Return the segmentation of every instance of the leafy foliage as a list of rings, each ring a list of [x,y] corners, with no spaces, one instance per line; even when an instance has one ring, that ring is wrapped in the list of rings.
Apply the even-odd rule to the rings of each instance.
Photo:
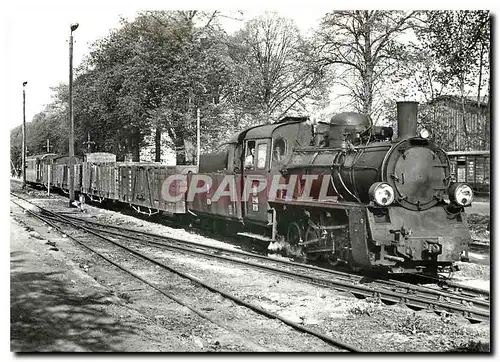
[[[302,38],[298,29],[293,21],[279,16],[275,13],[268,12],[263,16],[251,20],[245,26],[234,38],[238,47],[234,53],[236,61],[244,71],[238,73],[238,81],[243,90],[240,94],[240,103],[249,114],[259,115],[269,122],[278,120],[287,114],[302,114],[309,109],[312,103],[325,96],[326,75],[322,68],[310,61],[308,53],[310,46],[306,40]]]
[[[326,14],[317,32],[317,38],[315,46],[317,63],[322,66],[333,66],[337,75],[336,79],[337,84],[345,88],[350,99],[352,107],[358,111],[369,114],[375,119],[378,117],[384,97],[383,89],[390,76],[398,70],[398,62],[403,59],[406,49],[400,38],[406,31],[414,27],[414,18],[415,12],[391,11],[357,11],[336,11]]]
[[[67,125],[68,119],[67,103],[68,95],[68,87],[61,83],[59,86],[51,88],[54,93],[52,102],[46,106],[43,111],[35,115],[32,122],[27,122],[26,127],[26,144],[28,152],[28,156],[51,152],[67,153],[69,148],[68,141],[68,129]],[[11,140],[11,159],[16,168],[21,168],[22,136],[22,126],[18,126],[11,131],[10,142]],[[47,150],[47,142],[50,146]]]
[[[422,107],[422,119],[426,126],[433,130],[435,139],[446,149],[452,148],[458,138],[463,139],[465,145],[461,149],[483,149],[485,145],[489,145],[489,127],[474,127],[467,119],[479,117],[483,125],[489,121],[489,107],[480,105],[489,102],[489,80],[490,26],[489,13],[485,11],[426,11],[419,13],[423,24],[415,29],[418,42],[414,43],[407,54],[407,60],[401,67],[401,73],[406,82],[401,85],[400,96],[413,97],[419,96],[425,103],[429,103],[441,97],[452,95],[459,99],[461,116],[460,126],[450,130],[441,118],[435,116],[439,113],[435,106]],[[470,99],[473,94],[477,104],[477,111],[471,111]],[[455,107],[452,101],[449,107]]]
[[[75,75],[74,88],[75,152],[85,152],[87,135],[95,142],[91,150],[114,152],[118,158],[138,161],[141,147],[156,145],[156,160],[160,162],[161,135],[168,135],[167,145],[175,150],[178,164],[192,163],[195,159],[196,125],[197,109],[201,116],[201,151],[211,151],[232,134],[251,125],[275,121],[286,115],[308,115],[328,105],[331,86],[342,86],[351,100],[350,109],[368,113],[375,119],[394,119],[396,95],[407,98],[420,94],[428,101],[451,91],[465,99],[467,89],[474,85],[480,95],[489,83],[489,13],[480,11],[438,12],[375,11],[336,11],[326,14],[312,38],[303,38],[293,21],[270,12],[246,22],[241,30],[233,35],[225,34],[219,22],[221,11],[150,11],[139,13],[133,21],[121,20],[121,26],[96,42]],[[53,101],[28,124],[28,149],[30,154],[43,153],[48,138],[52,147],[50,151],[63,154],[67,152],[68,90],[66,85],[55,86]],[[18,127],[11,132],[11,155],[13,162],[20,165],[21,131]],[[426,116],[424,120],[440,132],[447,132],[438,121]],[[404,39],[416,32],[418,42],[411,43]],[[470,137],[476,133],[466,129]]]
[[[417,34],[424,47],[441,68],[437,78],[442,82],[449,77],[454,86],[460,89],[467,84],[473,86],[477,84],[480,88],[484,85],[483,80],[477,83],[478,72],[489,70],[489,64],[485,61],[489,53],[490,44],[489,40],[490,34],[489,11],[428,11],[426,15],[426,27],[420,28]]]
[[[290,21],[273,14],[251,21],[235,36],[229,36],[220,30],[217,21],[217,12],[210,14],[199,12],[143,12],[132,22],[123,21],[122,28],[96,44],[77,80],[79,104],[74,106],[78,111],[81,138],[89,131],[98,135],[95,140],[101,148],[117,153],[119,158],[131,153],[138,160],[139,150],[145,143],[146,135],[155,129],[157,134],[156,141],[158,146],[160,132],[167,132],[180,164],[194,162],[196,111],[200,110],[203,149],[209,150],[235,132],[251,124],[274,120],[288,113],[303,110],[305,106],[302,102],[318,88],[324,75],[320,72],[311,71],[299,55],[304,44],[295,25]]]

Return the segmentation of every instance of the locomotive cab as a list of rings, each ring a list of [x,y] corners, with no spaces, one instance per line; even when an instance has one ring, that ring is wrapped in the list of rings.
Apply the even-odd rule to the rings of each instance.
[[[190,212],[207,219],[211,219],[213,223],[228,225],[233,222],[239,226],[244,227],[247,232],[240,234],[262,240],[269,241],[274,237],[273,227],[276,217],[268,202],[270,190],[274,180],[278,180],[282,177],[280,172],[288,161],[294,147],[309,146],[311,142],[311,125],[306,123],[307,117],[286,117],[278,122],[251,127],[233,136],[226,144],[221,146],[216,152],[202,155],[200,159],[200,175],[193,175],[195,182],[190,181],[190,185],[195,186],[198,192],[192,194],[192,199],[188,196],[187,205]]]

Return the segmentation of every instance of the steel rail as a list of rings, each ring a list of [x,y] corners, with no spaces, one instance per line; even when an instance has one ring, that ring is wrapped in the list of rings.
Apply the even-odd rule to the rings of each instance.
[[[485,296],[488,300],[490,297],[490,291],[470,286],[468,286],[453,282],[442,278],[425,274],[413,274],[416,276],[414,277],[430,280],[444,290],[453,292],[458,295],[462,295],[473,298],[478,297]]]
[[[159,239],[168,242],[172,241],[190,245],[197,248],[201,248],[215,252],[228,253],[239,255],[256,259],[260,259],[277,264],[282,264],[300,268],[334,275],[338,278],[349,279],[353,282],[360,281],[365,277],[342,272],[294,262],[283,260],[274,259],[269,257],[242,251],[213,246],[206,245],[169,236],[168,237],[156,234],[133,229],[104,224],[97,222],[69,216],[64,216],[73,220],[106,228],[118,229],[123,231],[130,232],[156,239]],[[408,293],[418,293],[425,294],[430,298],[434,297],[439,300],[444,299],[457,299],[457,304],[463,304],[476,305],[481,308],[485,309],[489,309],[489,303],[485,301],[474,299],[475,295],[466,295],[459,289],[475,291],[477,295],[486,295],[489,299],[489,292],[479,289],[455,284],[457,292],[448,291],[453,284],[445,281],[440,280],[439,284],[446,292],[423,286],[416,285],[392,279],[389,281],[378,279],[369,279],[373,283],[384,284],[390,287],[397,287],[403,289]],[[261,265],[227,257],[204,253],[200,251],[192,250],[183,250],[185,251],[245,264],[257,267],[261,267]],[[181,250],[183,247],[161,244],[165,247],[175,248]],[[141,238],[134,238],[134,240],[145,243]],[[116,233],[115,236],[126,236],[121,233]],[[278,273],[282,270],[276,270]],[[112,233],[110,231],[105,232]]]
[[[254,258],[288,265],[317,271],[334,275],[337,277],[342,277],[354,279],[359,279],[357,275],[336,270],[328,269],[312,265],[285,260],[280,260],[261,255],[238,250],[208,245],[203,244],[171,236],[165,236],[134,229],[119,226],[104,224],[99,222],[87,220],[72,216],[63,215],[69,219],[99,226],[109,228],[130,232],[154,238],[164,239],[163,240],[176,242],[212,250],[218,252],[225,252]],[[393,286],[398,286],[402,288],[406,288],[410,291],[435,294],[441,297],[449,297],[454,295],[449,290],[457,290],[457,297],[461,297],[464,295],[463,291],[471,291],[478,295],[469,295],[473,297],[482,296],[489,298],[489,291],[459,284],[454,283],[443,280],[439,280],[439,286],[447,292],[444,292],[421,285],[416,285],[390,278],[391,282],[387,282],[382,279],[369,278],[380,283],[384,283]]]
[[[103,259],[117,268],[134,277],[163,295],[190,310],[201,317],[230,332],[234,333],[244,341],[250,344],[259,351],[264,352],[268,352],[269,350],[255,342],[240,334],[232,328],[218,321],[202,311],[196,308],[191,306],[173,295],[164,291],[140,276],[127,268],[121,266],[86,244],[60,228],[51,221],[46,218],[39,215],[31,210],[24,207],[15,201],[10,200],[16,205],[26,211],[31,215],[43,222],[49,225],[62,234]]]
[[[233,258],[221,255],[216,255],[199,250],[187,248],[180,246],[168,245],[130,235],[117,232],[85,227],[96,232],[102,232],[129,240],[133,240],[147,245],[151,244],[156,245],[172,250],[180,250],[184,252],[207,256],[247,265],[281,274],[296,279],[301,279],[313,284],[324,286],[351,293],[357,296],[368,297],[375,296],[386,302],[393,303],[397,303],[401,302],[411,309],[431,309],[437,312],[444,310],[449,312],[462,314],[466,318],[472,321],[482,321],[489,320],[489,303],[466,298],[460,297],[458,302],[452,303],[449,301],[450,295],[437,290],[429,289],[421,292],[413,290],[416,294],[412,294],[407,285],[398,287],[405,289],[405,292],[390,290],[386,287],[382,286],[375,287],[356,284],[349,280],[335,280],[327,279],[315,276],[308,276],[299,273],[240,259]],[[393,288],[399,286],[388,282],[389,288]],[[279,260],[271,259],[272,262],[280,263]],[[168,239],[169,237],[156,236],[162,239]],[[431,297],[427,296],[432,292],[436,294]],[[87,221],[79,219],[80,222],[87,223]],[[225,248],[225,251],[231,252],[231,250]],[[107,227],[101,223],[100,227]],[[197,247],[205,247],[202,245],[197,245]],[[299,268],[305,266],[298,264]],[[378,280],[372,283],[378,283]]]
[[[310,277],[294,272],[290,272],[245,260],[210,253],[199,250],[185,248],[181,246],[169,245],[164,243],[160,243],[150,240],[146,241],[140,238],[118,232],[106,230],[106,233],[120,237],[131,239],[146,245],[151,244],[163,247],[171,250],[173,249],[228,261],[268,270],[296,278],[304,279],[312,283],[324,286],[331,281],[328,279],[324,279],[316,277]],[[457,304],[466,304],[487,310],[489,309],[489,303],[483,301],[443,292],[432,288],[416,286],[406,283],[402,283],[396,280],[389,282],[374,279],[369,281],[376,284],[383,284],[391,287],[397,287],[405,290],[405,294],[415,292],[423,294],[427,294],[428,299],[433,297],[439,300],[444,300],[453,298],[457,299]],[[233,253],[233,250],[216,247],[214,251],[211,246],[206,246],[201,244],[195,243],[197,248],[219,252]],[[349,282],[359,282],[363,281],[363,276],[353,276],[349,273],[347,278],[343,278],[345,273],[342,273],[341,278],[345,279]],[[147,233],[139,231],[139,234],[169,242],[169,237]],[[282,260],[267,258],[266,261],[277,264],[282,264]],[[297,263],[292,266],[308,270],[310,266]],[[94,222],[79,219],[80,222],[95,224]],[[95,231],[102,231],[100,228],[89,227]],[[125,228],[126,231],[135,232],[134,230]],[[247,253],[249,257],[254,257],[254,254]],[[97,223],[101,227],[107,227],[103,224]],[[329,268],[324,271],[330,272]]]
[[[384,284],[396,285],[402,288],[406,288],[408,292],[420,292],[435,295],[438,299],[450,297],[455,298],[454,293],[460,298],[468,297],[472,298],[484,296],[489,299],[489,291],[459,284],[440,279],[437,285],[446,292],[441,292],[435,289],[420,285],[416,285],[390,278],[391,282],[388,283],[381,279],[377,279],[370,277],[371,280]],[[278,260],[261,255],[242,251],[207,245],[171,236],[167,237],[160,235],[114,225],[108,225],[93,221],[84,221],[87,223],[98,225],[105,227],[132,232],[156,238],[168,239],[168,241],[174,241],[199,247],[208,248],[222,252],[229,252],[259,259],[278,262]],[[336,270],[323,268],[312,265],[283,260],[279,260],[280,263],[318,271],[335,275],[337,277],[342,277],[347,278],[354,275],[352,274]],[[82,220],[81,218],[64,215],[64,216],[73,220]],[[473,300],[465,300],[466,303],[477,303]],[[30,203],[30,201],[12,193],[15,196],[20,198]]]
[[[473,322],[489,320],[489,304],[460,296],[458,303],[452,303],[446,300],[451,297],[458,298],[452,294],[446,293],[429,288],[425,288],[406,283],[399,284],[393,283],[387,283],[391,289],[398,286],[406,290],[404,292],[400,292],[389,290],[385,287],[380,286],[377,288],[354,284],[350,282],[314,277],[310,277],[276,268],[253,263],[245,261],[245,264],[274,271],[282,274],[286,274],[308,280],[313,283],[331,287],[352,293],[357,296],[361,296],[366,297],[375,296],[386,302],[393,303],[397,303],[401,302],[410,308],[415,309],[424,309],[428,308],[436,311],[445,310],[449,312],[462,314],[466,318]],[[159,235],[142,232],[141,231],[129,230],[143,235],[165,239],[172,239],[176,241],[184,241],[177,238],[163,237]],[[197,250],[188,249],[183,251],[215,257],[212,254],[207,254]],[[188,242],[199,247],[207,248],[207,246],[198,243]],[[221,248],[217,248],[219,251],[232,252],[232,250]],[[303,264],[288,262],[300,267],[305,268]],[[101,227],[116,227],[98,223]],[[54,214],[54,217],[69,218],[65,216]],[[80,222],[93,223],[88,221],[77,218]],[[238,252],[247,255],[254,256],[254,254],[242,252]],[[477,305],[481,308],[471,308],[473,304]],[[131,235],[120,235],[123,237],[131,238]],[[180,249],[181,247],[169,245],[170,247]],[[353,274],[341,273],[351,277]],[[229,257],[215,256],[222,259]],[[136,238],[136,240],[143,242],[141,238]],[[274,262],[282,262],[270,258]],[[428,295],[430,293],[434,296],[430,298]],[[243,263],[239,259],[235,262]],[[231,258],[230,261],[236,261]],[[314,269],[319,269],[323,269],[315,267]],[[327,268],[323,271],[329,271]]]
[[[258,306],[247,302],[237,297],[188,274],[157,261],[143,254],[125,246],[84,226],[78,225],[65,217],[54,213],[38,205],[32,204],[58,218],[62,221],[76,228],[78,228],[98,237],[152,263],[170,271],[180,276],[192,281],[209,290],[235,302],[271,319],[276,319],[293,328],[300,331],[314,336],[331,345],[353,352],[363,352],[359,349],[349,344],[334,339],[327,335],[320,333],[309,328],[298,324],[273,312],[270,312]],[[101,255],[106,260],[114,265],[118,265]],[[97,254],[99,253],[86,246],[85,247]],[[25,201],[30,202],[16,195],[13,195]],[[30,210],[29,210],[30,214],[37,214]],[[58,230],[67,235],[66,233],[57,228]],[[21,207],[22,206],[10,200]]]

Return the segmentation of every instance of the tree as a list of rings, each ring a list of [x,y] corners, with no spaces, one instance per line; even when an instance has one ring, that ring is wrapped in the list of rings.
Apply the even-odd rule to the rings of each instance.
[[[273,15],[250,22],[244,31],[235,37],[229,36],[220,28],[218,21],[221,12],[175,11],[142,12],[132,21],[122,20],[121,27],[95,43],[76,74],[74,86],[75,151],[82,150],[90,132],[95,150],[114,152],[119,160],[132,155],[132,160],[138,161],[140,148],[153,141],[156,146],[156,161],[160,160],[161,133],[167,133],[172,146],[176,151],[178,164],[192,163],[194,159],[194,141],[197,109],[201,110],[202,149],[209,152],[232,133],[253,123],[260,123],[264,120],[275,120],[288,113],[303,111],[309,103],[318,99],[325,87],[324,73],[307,57],[307,42],[301,39],[293,23]],[[65,132],[67,120],[67,88],[61,87],[52,109],[45,109],[32,124],[38,135],[32,146],[40,151],[42,138],[47,136],[45,130],[49,125]],[[61,151],[67,151],[66,141],[56,147]]]
[[[221,40],[224,34],[217,29],[216,12],[209,14],[195,11],[181,12],[141,12],[133,22],[123,22],[122,28],[103,41],[97,44],[87,64],[81,88],[85,105],[83,114],[97,114],[88,121],[103,124],[111,123],[106,128],[117,129],[122,140],[124,132],[135,135],[136,143],[124,146],[127,150],[132,145],[138,159],[138,149],[144,142],[144,136],[155,128],[156,160],[159,160],[159,144],[162,132],[167,132],[177,153],[177,164],[193,162],[192,152],[186,152],[186,148],[192,148],[196,121],[196,109],[200,107],[205,118],[211,114],[208,110],[216,110],[226,97],[226,81],[232,77],[227,73],[231,68],[226,48]]]
[[[427,82],[429,87],[433,87],[437,84],[446,86],[452,94],[458,94],[461,100],[462,110],[462,125],[466,143],[466,148],[470,147],[471,136],[473,131],[467,126],[466,117],[466,104],[468,95],[475,92],[478,108],[482,100],[481,97],[487,97],[489,103],[489,80],[490,20],[488,11],[425,11],[426,18],[425,25],[417,30],[417,36],[429,57],[438,66],[434,72],[435,78],[431,81]],[[435,94],[431,91],[433,99]],[[482,117],[488,117],[484,113]]]
[[[22,125],[21,125],[11,130],[10,137],[10,158],[11,162],[16,170],[22,170]]]
[[[150,29],[151,55],[155,55],[149,60],[155,64],[159,71],[157,79],[161,82],[161,88],[157,93],[157,103],[149,112],[156,126],[156,137],[157,152],[161,131],[165,130],[168,134],[176,151],[178,164],[193,163],[195,159],[193,141],[195,136],[196,112],[198,108],[204,108],[211,104],[219,104],[224,97],[224,85],[227,75],[224,55],[226,52],[220,40],[225,35],[215,26],[217,11],[208,16],[201,12],[192,11],[190,12],[149,12],[142,17],[142,29]],[[201,111],[206,117],[208,112]]]
[[[237,95],[239,104],[245,108],[245,112],[263,117],[267,121],[275,121],[288,114],[303,113],[307,108],[309,101],[324,95],[325,75],[321,68],[308,61],[307,53],[308,47],[306,40],[302,38],[298,29],[293,21],[279,16],[275,13],[268,12],[262,16],[249,21],[240,32],[235,35],[232,51],[232,55],[240,68],[237,74],[241,89]]]
[[[402,60],[405,52],[405,46],[400,40],[400,36],[415,26],[415,12],[373,10],[375,11],[335,11],[325,15],[316,34],[316,42],[315,47],[317,62],[320,66],[334,66],[337,74],[337,83],[348,90],[348,95],[352,100],[353,107],[358,111],[369,114],[376,118],[380,109],[374,107],[376,98],[383,100],[382,90],[389,78],[398,68],[398,62]]]

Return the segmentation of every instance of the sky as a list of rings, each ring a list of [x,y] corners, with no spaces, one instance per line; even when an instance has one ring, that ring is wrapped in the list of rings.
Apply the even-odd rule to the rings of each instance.
[[[8,55],[2,60],[6,63],[3,68],[5,78],[4,87],[6,102],[4,125],[11,129],[22,123],[22,83],[27,80],[26,93],[26,121],[31,121],[34,115],[42,111],[45,105],[51,102],[52,92],[50,88],[69,81],[69,45],[70,25],[75,22],[79,23],[78,29],[74,32],[73,61],[75,69],[90,52],[91,44],[100,38],[106,37],[113,28],[118,28],[120,16],[132,20],[137,11],[151,9],[168,9],[165,5],[158,7],[142,7],[143,2],[131,3],[126,2],[114,7],[100,7],[98,12],[91,6],[60,7],[44,6],[45,2],[28,8],[20,6],[12,7],[5,17],[3,54]],[[318,23],[318,19],[327,12],[325,7],[296,8],[287,7],[275,9],[283,16],[292,17],[304,32]],[[228,32],[239,29],[244,22],[225,18],[222,23]],[[263,13],[263,9],[246,9],[242,19],[247,20]],[[235,16],[241,17],[234,7],[224,12]]]

